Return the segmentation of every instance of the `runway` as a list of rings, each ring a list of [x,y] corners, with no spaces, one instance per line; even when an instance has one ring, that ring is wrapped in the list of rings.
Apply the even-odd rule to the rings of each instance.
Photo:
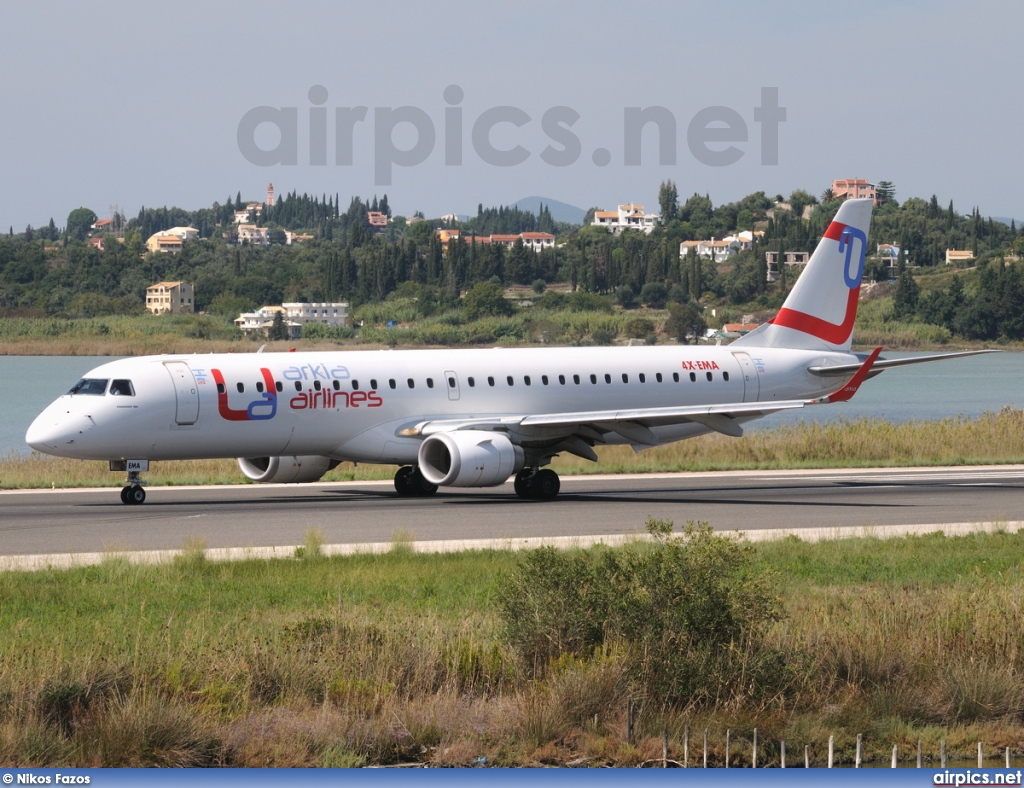
[[[136,550],[175,550],[196,539],[213,549],[302,545],[309,528],[321,530],[324,544],[347,545],[387,542],[399,532],[418,541],[604,536],[642,532],[646,518],[672,519],[678,527],[688,520],[707,521],[717,530],[814,529],[874,528],[879,526],[1014,523],[1024,521],[1024,465],[1009,466],[741,472],[562,477],[562,492],[555,501],[522,501],[515,496],[511,483],[488,489],[444,489],[427,499],[398,498],[390,482],[355,482],[297,485],[246,485],[207,487],[150,487],[144,506],[121,505],[117,489],[0,492],[0,557]]]

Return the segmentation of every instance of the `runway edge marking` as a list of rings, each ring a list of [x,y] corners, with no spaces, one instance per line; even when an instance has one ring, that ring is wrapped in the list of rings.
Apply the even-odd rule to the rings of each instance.
[[[883,539],[940,532],[949,537],[981,532],[1016,532],[1024,528],[1024,520],[987,522],[876,526],[863,526],[799,529],[732,530],[717,532],[723,535],[741,535],[751,542],[769,541],[795,536],[804,541],[813,542],[862,537]],[[403,542],[400,547],[419,553],[446,553],[476,550],[502,550],[517,551],[547,546],[565,549],[584,548],[600,544],[615,547],[633,541],[650,539],[647,534],[637,532],[611,535],[425,541]],[[101,564],[105,561],[123,559],[135,564],[154,564],[169,563],[191,550],[154,550],[150,551],[118,551],[0,556],[0,571],[36,571],[50,569],[67,569]],[[209,548],[203,551],[207,560],[216,562],[296,558],[296,552],[302,545],[235,548]],[[324,545],[321,549],[326,556],[387,553],[395,548],[396,543],[388,542]]]

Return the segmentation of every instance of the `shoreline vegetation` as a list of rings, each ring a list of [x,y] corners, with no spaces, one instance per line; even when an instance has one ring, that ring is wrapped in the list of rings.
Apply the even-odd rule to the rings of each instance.
[[[598,447],[599,462],[593,463],[568,455],[557,456],[551,466],[559,474],[629,473],[863,467],[1012,464],[1024,461],[1024,411],[1007,407],[972,419],[960,416],[931,421],[914,421],[898,424],[870,418],[824,423],[802,423],[749,433],[740,439],[712,434],[635,453],[629,446]],[[0,489],[29,489],[122,486],[123,475],[109,471],[105,462],[54,458],[34,452],[25,456],[12,454],[0,458]],[[238,484],[247,482],[234,459],[153,462],[146,478],[150,486]],[[343,463],[324,476],[322,481],[363,481],[392,479],[395,466]]]
[[[702,765],[702,731],[709,731],[709,765],[724,766],[726,730],[731,732],[731,766],[749,765],[754,728],[760,741],[759,766],[779,766],[779,741],[786,741],[789,767],[802,766],[805,745],[813,766],[823,766],[834,735],[836,765],[851,766],[861,736],[865,764],[887,764],[896,745],[902,767],[912,767],[920,740],[927,767],[937,767],[942,742],[951,763],[973,763],[981,741],[990,765],[1009,748],[1015,767],[1024,755],[1023,533],[992,532],[953,537],[936,534],[883,540],[867,537],[807,544],[795,537],[755,545],[677,525],[647,522],[655,541],[561,552],[476,551],[427,556],[409,549],[410,533],[394,535],[389,553],[340,557],[321,555],[322,533],[311,530],[293,558],[223,563],[207,560],[202,543],[189,543],[177,559],[158,565],[135,565],[113,553],[99,566],[0,575],[0,763],[34,767],[168,766],[303,767],[390,765],[471,766],[660,766],[666,733],[669,762],[680,763],[688,725],[690,767]],[[661,620],[634,611],[634,590],[660,587],[667,567],[686,565],[713,591],[700,615],[735,615],[737,602],[762,608],[723,645],[701,658],[700,629],[686,636],[691,646],[660,640]],[[619,589],[629,598],[572,599],[582,575],[608,573],[637,582]],[[528,659],[536,623],[530,605],[544,608],[541,625],[566,627],[539,642],[546,658]],[[595,629],[577,614],[603,604],[628,617]],[[651,613],[686,631],[667,606],[656,604]],[[685,657],[681,665],[648,661],[659,653]]]

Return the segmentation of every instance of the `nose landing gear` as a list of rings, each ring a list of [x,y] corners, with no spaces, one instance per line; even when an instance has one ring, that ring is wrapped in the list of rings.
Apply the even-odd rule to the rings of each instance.
[[[127,472],[126,485],[122,489],[120,494],[121,502],[127,505],[144,503],[146,499],[146,493],[143,487],[145,483],[142,478],[141,473],[149,470],[149,460],[111,460],[108,467],[112,471]]]

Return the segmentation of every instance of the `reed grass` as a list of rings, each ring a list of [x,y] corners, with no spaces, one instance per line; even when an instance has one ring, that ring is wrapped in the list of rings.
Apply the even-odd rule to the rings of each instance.
[[[575,764],[629,766],[661,757],[661,728],[670,729],[670,759],[681,759],[683,726],[691,728],[691,765],[697,765],[699,731],[711,730],[711,764],[722,765],[725,729],[732,730],[732,757],[748,759],[752,727],[759,728],[762,764],[778,763],[777,741],[786,739],[791,766],[807,744],[817,765],[823,764],[829,735],[835,735],[839,762],[850,762],[857,732],[864,735],[867,758],[887,762],[893,743],[909,756],[920,738],[932,764],[942,738],[952,758],[972,755],[976,741],[1024,755],[1024,535],[998,532],[948,538],[939,534],[882,541],[866,538],[811,544],[793,538],[755,545],[757,560],[775,568],[786,615],[768,631],[769,645],[786,657],[791,686],[768,700],[678,709],[635,694],[615,650],[556,661],[543,681],[533,680],[503,640],[492,593],[518,558],[501,550],[425,556],[400,548],[384,554],[309,558],[319,535],[307,534],[307,555],[288,560],[217,563],[205,560],[202,545],[188,545],[183,559],[156,566],[131,564],[113,553],[101,566],[0,576],[0,764],[28,766],[326,766],[426,762],[438,765],[532,765]],[[625,716],[631,702],[637,710],[637,740],[626,741]]]

